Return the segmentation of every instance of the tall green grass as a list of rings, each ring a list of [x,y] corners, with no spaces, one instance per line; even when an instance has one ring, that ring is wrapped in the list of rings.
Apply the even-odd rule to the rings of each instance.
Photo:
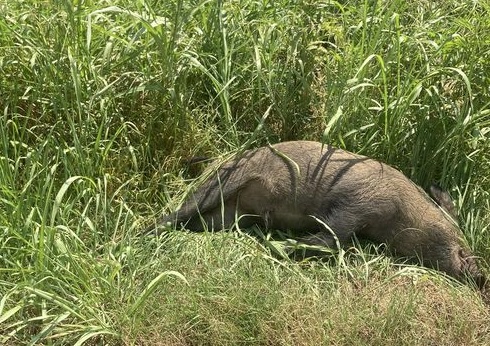
[[[300,1],[116,1],[0,2],[0,305],[0,342],[7,344],[236,344],[414,344],[488,344],[488,312],[473,291],[425,270],[394,262],[375,249],[360,247],[333,255],[325,262],[294,261],[274,256],[274,245],[266,246],[246,234],[200,234],[174,233],[152,239],[137,236],[150,217],[175,208],[197,174],[186,163],[189,158],[202,155],[213,157],[262,144],[295,139],[322,140],[347,149],[369,155],[395,166],[424,187],[435,181],[451,192],[460,211],[460,223],[470,245],[484,262],[490,257],[489,216],[490,208],[490,89],[490,28],[489,5],[484,1]]]

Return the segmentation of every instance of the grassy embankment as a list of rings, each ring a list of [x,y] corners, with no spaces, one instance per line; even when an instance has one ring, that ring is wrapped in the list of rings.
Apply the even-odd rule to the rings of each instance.
[[[436,180],[451,192],[460,211],[460,222],[470,245],[483,259],[490,259],[490,113],[490,9],[485,1],[326,1],[115,1],[110,2],[84,1],[33,2],[3,1],[0,5],[0,342],[9,345],[38,344],[217,345],[240,344],[263,345],[490,345],[489,312],[473,290],[427,270],[398,263],[373,246],[335,254],[328,263],[313,261],[297,262],[273,256],[271,248],[244,233],[191,234],[176,232],[157,238],[136,236],[144,223],[156,213],[176,207],[191,184],[185,159],[198,155],[218,156],[244,147],[295,139],[322,140],[393,164],[424,187]]]

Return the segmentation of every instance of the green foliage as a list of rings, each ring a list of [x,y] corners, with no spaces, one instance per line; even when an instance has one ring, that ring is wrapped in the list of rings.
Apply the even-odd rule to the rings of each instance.
[[[245,234],[171,234],[161,238],[142,238],[138,234],[147,219],[162,209],[174,209],[189,186],[189,157],[218,155],[264,144],[296,139],[322,140],[347,149],[369,155],[396,166],[424,187],[436,181],[451,192],[460,211],[460,222],[471,247],[484,259],[490,258],[489,216],[490,208],[490,8],[486,1],[291,1],[129,0],[33,2],[0,1],[0,277],[0,344],[233,344],[241,341],[253,344],[412,344],[415,339],[421,344],[488,344],[488,312],[466,288],[414,267],[394,264],[384,256],[363,247],[346,254],[332,254],[329,263],[297,262],[271,256],[275,246],[264,247]]]

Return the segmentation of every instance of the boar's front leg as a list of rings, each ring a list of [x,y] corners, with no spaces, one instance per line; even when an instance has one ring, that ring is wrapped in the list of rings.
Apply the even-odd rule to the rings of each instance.
[[[309,216],[315,219],[318,224],[321,231],[301,238],[300,241],[308,245],[321,246],[328,247],[334,249],[341,247],[347,246],[352,244],[353,236],[365,227],[362,218],[360,218],[358,214],[351,212],[347,209],[338,210],[334,209],[326,217],[318,218],[314,216]]]

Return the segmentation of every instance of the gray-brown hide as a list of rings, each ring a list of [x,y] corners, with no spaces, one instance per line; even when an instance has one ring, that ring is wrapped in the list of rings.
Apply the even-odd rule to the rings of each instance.
[[[320,219],[333,230],[341,244],[347,244],[355,233],[357,237],[385,243],[397,255],[418,257],[424,265],[438,269],[458,279],[470,276],[482,287],[485,281],[478,268],[475,260],[462,241],[462,235],[456,223],[448,214],[452,204],[447,194],[438,190],[434,191],[443,206],[436,205],[425,192],[397,170],[381,162],[315,142],[294,141],[247,151],[239,157],[222,165],[197,191],[186,200],[180,210],[162,218],[158,223],[195,230],[232,228],[237,223],[242,228],[257,225],[274,229],[285,229],[305,232],[304,243],[335,247],[335,241],[330,231],[314,218]]]

